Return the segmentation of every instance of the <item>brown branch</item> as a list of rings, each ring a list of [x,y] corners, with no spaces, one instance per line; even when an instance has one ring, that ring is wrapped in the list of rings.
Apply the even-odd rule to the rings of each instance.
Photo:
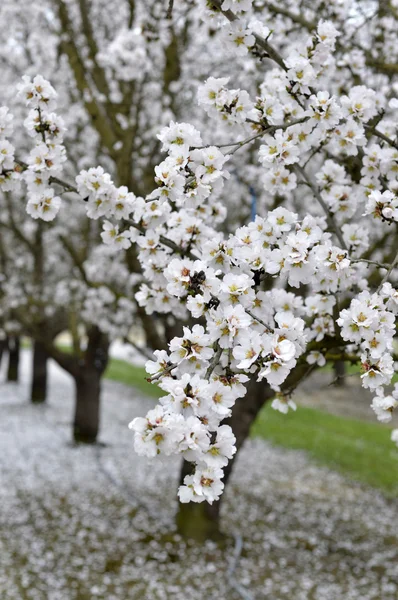
[[[166,15],[166,19],[171,20],[172,18],[173,8],[174,4],[174,0],[169,0],[169,3]]]
[[[277,124],[266,128],[259,132],[242,140],[236,142],[221,144],[214,144],[218,148],[224,148],[236,146],[236,148],[227,154],[233,154],[242,147],[247,144],[267,134],[271,134],[278,130],[285,130],[292,126],[303,123],[309,120],[309,117],[304,117],[299,119],[294,120],[288,123]],[[198,146],[191,149],[203,149],[209,146]],[[262,125],[259,123],[254,123],[257,125]]]
[[[73,246],[65,236],[61,235],[60,234],[59,238],[62,244],[68,253],[71,257],[75,266],[76,266],[80,273],[84,282],[89,286],[92,287],[93,285],[88,279],[85,271],[83,266],[83,262],[78,255],[78,254]]]
[[[220,360],[221,355],[223,351],[223,349],[219,347],[217,349],[212,359],[206,372],[205,379],[210,380],[211,375],[216,367]],[[217,346],[219,345],[217,341]]]
[[[364,127],[368,130],[370,134],[375,136],[381,139],[396,149],[398,149],[398,142],[395,141],[390,138],[374,127],[365,124]]]
[[[379,293],[382,287],[387,281],[389,277],[394,269],[398,264],[398,251],[387,272],[380,283],[375,293]]]
[[[96,42],[91,24],[88,6],[86,0],[78,0],[79,7],[82,24],[82,29],[81,31],[85,36],[89,53],[89,57],[93,65],[92,74],[93,80],[99,92],[109,97],[109,88],[104,71],[99,65],[97,61],[98,48]]]
[[[50,176],[49,181],[50,184],[54,183],[55,184],[59,185],[64,188],[65,192],[73,192],[79,195],[78,189],[74,186],[65,181],[58,178],[59,177]],[[23,171],[28,170],[29,166],[28,164],[18,159],[14,159],[16,164],[20,167],[21,167]]]
[[[74,41],[74,32],[69,17],[67,8],[63,0],[57,0],[58,8],[58,15],[62,28],[63,34],[60,45],[60,49],[67,57],[75,79],[76,85],[86,109],[94,127],[97,131],[101,139],[103,146],[106,147],[111,154],[114,152],[114,144],[118,141],[109,122],[107,112],[96,98],[87,79],[87,70],[79,51]]]
[[[352,264],[353,263],[361,263],[361,262],[366,264],[376,266],[379,268],[388,269],[390,266],[390,264],[377,262],[377,261],[360,258],[358,259],[351,259]]]

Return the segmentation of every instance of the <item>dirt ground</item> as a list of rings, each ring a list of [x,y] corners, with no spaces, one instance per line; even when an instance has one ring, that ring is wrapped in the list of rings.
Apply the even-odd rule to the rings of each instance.
[[[52,364],[49,402],[41,408],[28,403],[28,372],[25,354],[23,382],[19,385],[3,384],[0,388],[0,600],[242,600],[396,600],[398,596],[398,506],[377,491],[357,484],[331,470],[316,465],[305,453],[273,447],[259,439],[249,440],[240,454],[223,504],[222,526],[230,542],[222,548],[211,542],[199,546],[181,539],[175,531],[176,492],[179,469],[179,459],[149,460],[136,456],[127,423],[135,416],[144,414],[153,402],[130,388],[114,382],[105,381],[102,408],[101,445],[94,447],[74,447],[70,444],[73,391],[71,380]],[[303,387],[300,393],[303,400],[336,411],[338,406],[347,413],[338,397],[322,391],[309,395]],[[233,567],[236,547],[234,537],[242,541],[240,556]],[[353,388],[354,405],[363,405]]]

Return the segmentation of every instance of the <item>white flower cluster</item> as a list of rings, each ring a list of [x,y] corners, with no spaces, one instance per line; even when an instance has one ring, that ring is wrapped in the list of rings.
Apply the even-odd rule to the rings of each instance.
[[[109,175],[100,167],[82,172],[76,179],[79,192],[87,201],[87,215],[91,218],[105,217],[124,221],[131,225],[128,229],[120,230],[120,225],[105,220],[102,236],[104,243],[116,248],[126,249],[136,240],[141,249],[140,255],[145,275],[152,281],[167,263],[171,248],[164,249],[160,241],[160,236],[166,232],[175,245],[187,248],[197,246],[202,238],[206,239],[208,231],[206,220],[216,223],[225,217],[225,209],[216,199],[222,188],[224,175],[223,167],[228,158],[216,147],[195,147],[201,144],[201,138],[199,132],[189,124],[171,122],[170,126],[163,129],[158,136],[169,155],[155,170],[157,187],[146,199],[136,197],[124,187],[116,188]],[[156,259],[161,260],[155,270],[151,261]],[[203,204],[212,195],[208,205]],[[177,218],[175,209],[179,209]],[[138,234],[144,230],[144,235]]]
[[[242,21],[236,21],[231,23],[223,29],[224,38],[229,48],[230,47],[234,54],[241,55],[247,54],[249,50],[253,48],[255,44],[255,38],[253,34],[253,30],[250,23],[247,27]]]
[[[392,222],[398,222],[398,196],[389,190],[384,191],[383,193],[378,190],[373,190],[369,195],[365,210],[365,215],[372,215],[373,217]]]
[[[357,155],[358,149],[366,144],[364,123],[377,113],[373,90],[360,86],[361,90],[351,89],[350,96],[342,97],[339,101],[325,91],[310,95],[308,100],[304,94],[301,106],[297,105],[294,113],[300,118],[291,124],[287,123],[273,134],[264,136],[264,143],[259,150],[259,162],[268,169],[264,177],[265,189],[274,191],[287,192],[296,188],[297,182],[293,165],[299,162],[300,157],[315,146],[326,144],[332,154],[347,156]],[[332,160],[327,160],[322,169],[322,173],[328,185],[326,201],[332,212],[344,213],[344,217],[352,216],[357,206],[357,199],[347,184],[351,183],[344,173],[344,168]],[[268,88],[268,92],[257,99],[255,110],[261,123],[274,125],[280,117],[279,103],[274,104]],[[336,188],[329,186],[334,178],[338,184]],[[358,94],[362,97],[362,102],[354,102]],[[370,187],[368,178],[360,183]],[[354,107],[363,107],[362,111],[357,108],[355,113]],[[344,176],[340,177],[342,171]]]
[[[109,174],[105,172],[102,167],[97,167],[82,171],[76,178],[76,184],[80,195],[85,199],[87,216],[92,219],[97,219],[101,217],[113,217],[117,219],[128,219],[132,212],[140,212],[145,203],[142,198],[138,198],[124,186],[117,188],[114,184]],[[104,243],[119,248],[127,249],[131,244],[131,237],[134,237],[134,232],[126,231],[120,234],[117,226],[113,226],[111,222],[104,221],[104,232],[102,236]]]
[[[395,384],[394,390],[389,394],[385,396],[383,388],[379,388],[375,391],[377,395],[373,398],[371,406],[375,413],[379,421],[386,423],[390,422],[392,418],[393,411],[397,408],[398,404],[398,384]]]
[[[353,183],[343,166],[334,160],[329,159],[324,162],[322,167],[316,175],[316,179],[320,190],[321,197],[325,202],[329,210],[334,216],[336,222],[340,224],[355,214],[359,203],[359,193],[356,194],[353,189]],[[347,245],[351,250],[363,248],[367,240],[366,235],[368,230],[363,226],[355,226],[345,223],[342,227],[343,236]]]
[[[58,177],[62,170],[62,166],[66,159],[66,153],[62,142],[65,131],[63,120],[52,111],[56,108],[56,91],[42,76],[38,75],[32,80],[27,76],[23,76],[23,82],[18,87],[18,96],[24,99],[27,107],[31,109],[27,118],[24,123],[27,132],[35,141],[35,146],[29,155],[27,168],[23,176],[27,186],[28,194],[28,201],[26,209],[29,215],[36,219],[39,218],[45,221],[52,221],[58,213],[61,203],[61,198],[55,195],[54,190],[51,186],[51,177]]]
[[[15,147],[6,139],[11,136],[13,132],[13,116],[9,111],[7,107],[0,107],[0,190],[5,191],[9,191],[15,188],[18,183],[20,176],[15,164],[14,157]]]
[[[371,294],[367,291],[362,292],[355,298],[351,302],[349,309],[343,309],[337,322],[341,329],[341,335],[344,340],[351,342],[363,353],[361,357],[363,372],[361,376],[363,387],[373,389],[389,384],[394,373],[393,348],[393,339],[396,330],[395,325],[396,316],[398,312],[398,294],[389,283],[385,283],[379,293]]]
[[[297,187],[297,179],[294,166],[305,153],[318,146],[326,145],[331,154],[344,157],[358,155],[358,149],[366,145],[365,124],[376,115],[381,106],[374,91],[362,85],[351,88],[348,95],[343,96],[339,99],[326,90],[316,91],[316,87],[328,71],[333,69],[334,62],[333,53],[338,33],[331,23],[321,21],[318,26],[316,35],[289,54],[285,61],[287,73],[274,69],[267,72],[253,111],[245,114],[247,119],[255,120],[265,128],[282,123],[286,114],[290,116],[289,120],[275,132],[265,136],[259,152],[259,161],[267,169],[263,176],[264,186],[267,191],[273,193],[279,192],[284,193],[290,192]],[[340,180],[337,187],[328,191],[327,203],[332,212],[338,212],[339,220],[351,216],[357,208],[358,195],[352,194],[349,185],[344,188]],[[382,150],[389,158],[392,154],[392,148]],[[371,189],[369,178],[360,182]],[[383,160],[384,169],[379,170],[386,172],[386,160]],[[210,95],[216,91],[213,86],[209,91]],[[326,161],[331,165],[333,161]],[[338,163],[334,163],[338,169]]]
[[[209,115],[221,114],[224,121],[233,124],[237,123],[240,124],[245,123],[254,107],[254,105],[247,91],[238,89],[228,89],[227,86],[229,81],[229,77],[219,78],[210,77],[198,90],[198,99],[199,103]]]

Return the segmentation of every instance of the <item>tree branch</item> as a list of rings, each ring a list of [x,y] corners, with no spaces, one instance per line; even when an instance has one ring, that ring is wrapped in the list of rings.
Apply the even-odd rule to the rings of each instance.
[[[326,203],[323,199],[316,184],[312,181],[310,177],[306,172],[304,168],[297,164],[293,165],[293,169],[301,176],[310,188],[318,202],[324,211],[330,228],[333,230],[337,237],[342,248],[347,250],[347,246],[344,240],[343,236],[336,223]]]
[[[387,136],[377,129],[369,125],[364,124],[364,126],[366,130],[368,130],[370,134],[380,138],[388,144],[396,149],[398,149],[398,143],[393,140],[392,140]]]

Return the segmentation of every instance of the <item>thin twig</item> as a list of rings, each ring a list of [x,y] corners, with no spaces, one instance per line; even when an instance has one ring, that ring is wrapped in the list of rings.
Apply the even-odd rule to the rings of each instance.
[[[365,124],[364,127],[373,135],[380,138],[381,139],[396,149],[398,149],[398,142],[396,142],[384,134],[379,130],[371,126]]]
[[[306,379],[315,368],[318,368],[318,366],[315,362],[314,364],[309,365],[307,369],[294,385],[286,389],[286,390],[282,388],[282,393],[286,396],[292,396],[302,381]]]
[[[170,248],[182,256],[187,257],[192,260],[199,260],[199,257],[188,250],[186,250],[171,240],[166,237],[162,235],[159,238],[160,243]],[[131,219],[123,221],[128,225],[136,229],[145,236],[147,229],[142,225],[136,223]]]
[[[266,329],[269,332],[273,333],[273,329],[268,326],[264,321],[252,313],[249,309],[245,309],[245,312],[255,320],[259,323],[263,325]]]
[[[172,364],[161,370],[160,372],[153,376],[147,379],[148,382],[152,382],[157,380],[161,378],[164,375],[169,373],[179,365],[176,364]]]
[[[361,259],[351,259],[351,262],[354,263],[358,263],[362,262],[367,264],[376,266],[380,268],[387,269],[390,267],[390,264],[382,263],[372,260],[365,259],[359,258]]]
[[[211,375],[218,363],[219,363],[220,359],[223,349],[219,347],[218,347],[212,359],[206,372],[205,379],[210,380]]]
[[[321,206],[325,213],[330,228],[333,230],[337,237],[342,248],[348,250],[347,246],[344,240],[343,236],[330,212],[328,207],[326,203],[323,199],[316,184],[312,181],[310,177],[306,172],[304,168],[297,164],[292,167],[297,173],[301,175],[305,182],[309,186],[318,202]]]
[[[232,154],[245,145],[267,134],[271,134],[278,130],[283,130],[287,129],[292,126],[308,121],[309,116],[294,120],[288,123],[277,124],[266,128],[259,132],[240,141],[222,144],[214,144],[218,148],[224,148],[236,146],[236,148],[232,151],[228,154]],[[208,148],[208,144],[207,146],[201,146],[195,147],[192,149],[203,149]]]
[[[50,176],[49,181],[50,183],[54,183],[63,187],[66,192],[73,192],[79,195],[78,188],[73,185],[58,178],[59,177]],[[28,170],[29,166],[28,164],[18,159],[14,159],[16,164],[20,166],[23,170],[24,171]]]
[[[146,358],[149,360],[153,361],[154,356],[152,352],[145,347],[138,346],[137,344],[126,337],[124,337],[123,342],[131,346]]]
[[[326,389],[329,387],[331,387],[337,383],[337,382],[342,381],[350,377],[355,377],[359,375],[361,373],[357,372],[359,373],[353,373],[342,375],[338,375],[330,382],[327,385],[323,386],[320,388],[318,389]]]
[[[389,277],[394,269],[398,264],[398,251],[387,272],[383,278],[381,282],[376,291],[376,293],[379,293],[384,284],[385,283],[386,283]]]

